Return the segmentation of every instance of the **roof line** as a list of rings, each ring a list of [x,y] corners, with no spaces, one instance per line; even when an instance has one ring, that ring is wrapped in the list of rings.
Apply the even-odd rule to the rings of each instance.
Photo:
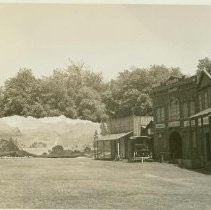
[[[211,80],[211,74],[205,69],[203,69],[203,71]]]
[[[130,131],[126,133],[124,131],[124,133],[110,134],[104,135],[106,136],[102,136],[99,138],[95,140],[97,141],[108,141],[117,140],[134,132],[132,131]],[[110,139],[109,138],[107,138],[109,139],[105,138],[110,136],[114,136],[114,138]]]
[[[211,113],[211,108],[207,108],[207,109],[201,111],[189,117],[189,119],[195,118],[195,117],[207,115]]]

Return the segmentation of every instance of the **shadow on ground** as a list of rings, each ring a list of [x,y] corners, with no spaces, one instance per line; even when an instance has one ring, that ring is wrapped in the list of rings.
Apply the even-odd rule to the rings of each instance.
[[[211,175],[211,168],[203,168],[201,169],[187,169],[189,170],[200,173],[207,175]]]

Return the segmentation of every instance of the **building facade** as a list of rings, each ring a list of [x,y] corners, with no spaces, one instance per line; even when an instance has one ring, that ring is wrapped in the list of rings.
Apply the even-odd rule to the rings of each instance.
[[[109,118],[106,123],[102,124],[101,129],[102,135],[96,139],[95,146],[95,158],[98,159],[132,159],[133,153],[135,148],[135,144],[141,141],[149,141],[151,144],[150,140],[147,139],[148,137],[142,135],[142,133],[145,133],[145,129],[149,123],[153,120],[153,116],[138,116],[132,115],[134,116],[130,116],[118,118]],[[102,132],[102,130],[108,130],[106,131]],[[102,128],[106,127],[106,129],[102,129]]]
[[[153,89],[152,97],[153,99],[153,112],[155,124],[154,137],[154,145],[155,155],[157,159],[168,160],[176,160],[185,167],[192,168],[204,167],[210,163],[210,132],[211,126],[210,122],[211,108],[211,75],[206,71],[202,71],[199,76],[185,77],[177,78],[179,77],[171,77],[159,86]]]

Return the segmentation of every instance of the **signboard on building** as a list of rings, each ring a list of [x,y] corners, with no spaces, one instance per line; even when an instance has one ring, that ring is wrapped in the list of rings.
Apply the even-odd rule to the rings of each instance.
[[[165,128],[165,124],[155,124],[156,129],[161,129]]]
[[[196,125],[195,120],[191,120],[191,126],[194,127]]]
[[[198,126],[201,126],[202,125],[202,121],[201,118],[198,118]]]
[[[203,125],[208,125],[209,123],[209,117],[207,116],[208,117],[204,117],[203,120]]]
[[[189,127],[190,125],[190,121],[184,121],[184,127]]]
[[[180,125],[180,121],[172,121],[174,122],[169,122],[168,125],[168,127],[179,127]]]

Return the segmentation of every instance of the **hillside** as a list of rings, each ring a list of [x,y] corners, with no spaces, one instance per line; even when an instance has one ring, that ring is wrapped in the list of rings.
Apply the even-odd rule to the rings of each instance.
[[[18,128],[18,127],[9,126],[6,122],[2,121],[0,121],[0,138],[4,138],[2,137],[8,138],[16,136],[20,136],[22,135],[19,129]]]
[[[84,120],[75,120],[64,117],[65,116],[39,118],[16,116],[9,117],[5,117],[0,119],[0,136],[4,136],[5,134],[13,136],[17,140],[20,147],[32,153],[40,154],[41,153],[46,152],[54,146],[58,144],[63,146],[66,150],[67,149],[75,150],[73,149],[82,150],[86,144],[87,145],[92,146],[93,138],[96,129],[99,131],[99,124]],[[34,148],[31,146],[35,143],[40,143],[36,145],[42,145],[47,145],[46,147]],[[8,132],[3,132],[5,130]]]

